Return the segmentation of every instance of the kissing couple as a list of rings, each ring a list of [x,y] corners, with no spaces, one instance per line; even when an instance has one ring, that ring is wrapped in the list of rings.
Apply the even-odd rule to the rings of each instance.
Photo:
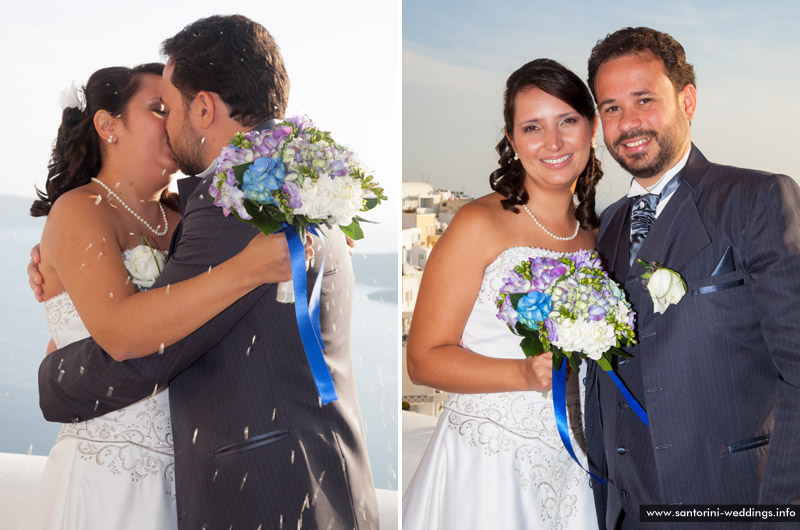
[[[307,284],[322,276],[319,320],[326,359],[339,399],[322,406],[305,354],[292,305],[276,302],[276,283],[293,279],[289,251],[283,234],[266,236],[253,226],[227,216],[208,198],[219,152],[237,132],[272,129],[284,116],[290,85],[279,48],[265,27],[241,15],[207,17],[189,25],[161,45],[167,63],[100,69],[65,102],[45,188],[31,209],[33,215],[47,215],[36,271],[53,340],[39,371],[40,405],[47,420],[65,423],[51,452],[34,506],[18,528],[43,530],[174,528],[376,528],[378,515],[353,375],[350,347],[353,277],[348,245],[339,228],[323,229],[324,247],[318,237],[306,238],[306,258],[317,257],[308,269]],[[177,168],[190,177],[178,181],[179,198],[166,190]]]

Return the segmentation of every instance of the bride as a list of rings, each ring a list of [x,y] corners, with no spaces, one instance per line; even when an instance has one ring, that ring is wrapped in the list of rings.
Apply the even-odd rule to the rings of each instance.
[[[42,285],[45,311],[53,339],[47,352],[90,335],[117,361],[152,355],[188,335],[258,285],[291,279],[291,270],[284,236],[258,236],[239,254],[199,276],[173,285],[138,293],[151,285],[160,273],[172,233],[180,219],[175,199],[165,191],[177,167],[168,144],[160,95],[163,64],[151,63],[132,68],[116,67],[100,69],[89,78],[84,93],[77,91],[64,109],[49,169],[46,190],[31,207],[32,216],[47,216],[40,245]],[[152,396],[125,408],[88,421],[63,425],[50,455],[33,507],[23,518],[19,530],[177,529],[174,483],[173,450],[167,389],[156,387]]]
[[[408,529],[518,528],[581,529],[598,528],[588,475],[571,459],[558,436],[552,402],[548,395],[552,382],[550,354],[525,359],[519,345],[520,341],[496,315],[495,298],[506,274],[527,257],[538,256],[558,257],[595,246],[598,218],[594,210],[595,187],[602,174],[593,146],[597,123],[591,93],[576,75],[553,60],[537,59],[519,68],[507,80],[504,102],[505,134],[497,147],[500,166],[489,178],[493,192],[463,207],[436,245],[427,262],[408,339],[408,373],[414,382],[450,392],[433,436],[403,498],[403,528]],[[567,383],[573,445],[585,464],[580,413],[579,374],[572,374]]]

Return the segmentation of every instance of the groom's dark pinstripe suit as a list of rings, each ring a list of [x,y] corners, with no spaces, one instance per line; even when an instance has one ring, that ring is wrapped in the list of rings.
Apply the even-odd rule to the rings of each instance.
[[[604,211],[597,247],[614,279],[623,285],[637,314],[638,344],[629,350],[634,358],[618,364],[617,373],[648,412],[650,427],[645,427],[628,407],[609,378],[590,365],[586,397],[587,444],[595,472],[608,473],[608,487],[592,482],[601,522],[613,529],[622,510],[626,515],[626,528],[639,528],[639,504],[777,504],[800,503],[800,253],[800,188],[788,177],[710,163],[693,145],[679,185],[641,246],[637,257],[678,271],[689,285],[685,298],[662,314],[655,314],[648,293],[640,286],[641,264],[629,266],[630,200],[625,197]],[[681,528],[682,523],[654,523],[644,528]]]
[[[159,354],[118,364],[90,339],[74,343],[47,357],[39,369],[40,405],[47,420],[65,422],[90,419],[142,399],[152,392],[155,385],[169,382],[176,465],[179,528],[193,530],[299,528],[300,520],[304,529],[370,529],[378,527],[377,505],[367,457],[350,356],[350,325],[353,279],[349,253],[340,230],[334,229],[325,240],[326,259],[321,298],[321,323],[326,358],[340,399],[321,408],[298,332],[292,305],[275,302],[275,284],[263,286],[250,293],[193,334]],[[258,231],[252,226],[224,215],[208,198],[208,178],[189,195],[178,242],[155,288],[198,275],[240,251]],[[320,271],[313,267],[307,275],[310,286]],[[58,365],[62,358],[65,375],[58,382]],[[321,249],[317,243],[316,267],[321,263]]]

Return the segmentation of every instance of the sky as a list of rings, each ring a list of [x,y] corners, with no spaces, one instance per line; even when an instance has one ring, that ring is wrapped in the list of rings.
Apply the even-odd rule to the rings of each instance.
[[[667,0],[656,3],[635,4],[571,0],[500,1],[491,3],[474,0],[403,1],[403,181],[428,181],[436,187],[465,191],[475,197],[489,193],[488,176],[496,167],[498,157],[494,149],[503,132],[502,95],[506,78],[519,66],[539,56],[557,59],[586,80],[586,64],[592,45],[609,33],[626,26],[648,26],[671,34],[682,44],[696,71],[698,106],[692,125],[692,139],[709,161],[787,174],[800,180],[800,158],[795,154],[800,141],[800,105],[796,104],[800,81],[800,37],[796,25],[800,17],[800,3],[768,0],[759,2],[732,0],[728,2]],[[605,206],[625,193],[631,180],[602,147],[597,151],[606,173],[598,189],[598,206]]]
[[[172,2],[148,0],[123,5],[112,2],[77,0],[69,2],[46,0],[35,3],[15,2],[3,7],[3,30],[0,34],[0,47],[3,51],[4,81],[0,86],[0,101],[4,102],[0,140],[14,169],[6,172],[0,194],[34,198],[34,185],[44,186],[50,154],[60,120],[59,94],[72,81],[83,85],[94,70],[109,66],[128,66],[160,60],[160,43],[191,22],[210,15],[240,13],[266,26],[281,47],[291,84],[288,115],[307,114],[323,129],[331,131],[336,140],[350,146],[386,189],[390,202],[366,215],[382,224],[366,226],[367,240],[359,244],[358,251],[379,252],[396,251],[400,184],[400,119],[401,33],[399,0],[375,2],[368,0],[310,0],[294,2],[268,0],[237,5],[212,1]]]

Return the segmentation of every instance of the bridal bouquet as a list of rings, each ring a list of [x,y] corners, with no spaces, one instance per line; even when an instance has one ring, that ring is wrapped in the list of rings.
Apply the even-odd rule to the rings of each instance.
[[[292,261],[293,281],[279,283],[277,298],[279,302],[294,303],[298,329],[322,405],[337,399],[332,377],[324,359],[319,317],[319,297],[322,274],[317,275],[317,282],[311,290],[311,301],[307,300],[304,243],[307,231],[314,233],[319,225],[339,226],[344,234],[356,240],[365,237],[358,223],[365,221],[359,214],[373,208],[387,198],[375,180],[361,165],[355,153],[334,141],[329,132],[319,130],[307,116],[295,116],[279,123],[273,129],[236,134],[216,159],[217,169],[209,190],[215,205],[221,207],[226,217],[232,213],[239,219],[254,225],[266,234],[283,231],[287,238]]]
[[[611,355],[630,357],[620,346],[623,342],[627,345],[634,343],[634,313],[620,288],[604,271],[597,255],[590,251],[581,251],[573,255],[560,258],[539,257],[529,258],[513,269],[505,279],[497,298],[498,318],[504,321],[515,334],[522,336],[521,347],[526,356],[530,357],[546,351],[552,351],[554,368],[558,371],[565,356],[574,370],[578,369],[577,357],[596,360],[604,371],[610,370]]]
[[[563,361],[566,357],[573,370],[578,371],[578,357],[592,359],[608,374],[632,409],[645,425],[649,426],[648,414],[612,370],[611,356],[632,357],[619,346],[634,344],[634,313],[618,285],[607,276],[596,253],[589,251],[580,251],[572,255],[560,258],[536,257],[527,259],[510,271],[499,291],[496,303],[498,309],[497,318],[503,320],[514,333],[523,337],[520,344],[524,354],[529,357],[551,350],[553,358],[553,406],[558,431],[563,444],[575,462],[589,473],[574,453],[568,432],[566,404],[566,371]],[[600,483],[604,480],[592,474]]]
[[[365,221],[359,214],[373,208],[387,198],[378,183],[361,165],[355,153],[334,141],[329,132],[319,130],[307,116],[296,116],[279,123],[274,129],[236,134],[217,158],[216,175],[209,190],[215,205],[221,207],[226,216],[232,213],[239,219],[257,226],[264,234],[270,234],[289,226],[295,227],[301,242],[305,240],[305,230],[321,224],[340,227],[344,234],[355,240],[365,237],[358,223]]]

